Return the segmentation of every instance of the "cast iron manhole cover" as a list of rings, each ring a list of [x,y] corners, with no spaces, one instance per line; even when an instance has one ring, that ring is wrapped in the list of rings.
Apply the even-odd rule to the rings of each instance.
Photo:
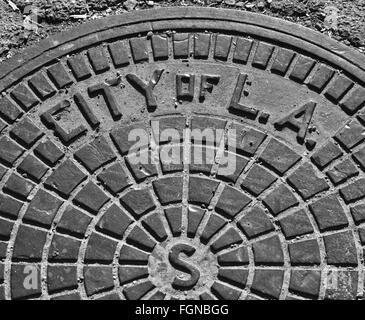
[[[112,17],[81,26],[76,30],[51,38],[1,66],[0,77],[0,163],[0,297],[7,299],[33,298],[56,299],[354,299],[362,298],[364,289],[365,197],[365,112],[365,66],[363,56],[314,32],[290,23],[264,16],[224,10],[189,8],[169,8]]]

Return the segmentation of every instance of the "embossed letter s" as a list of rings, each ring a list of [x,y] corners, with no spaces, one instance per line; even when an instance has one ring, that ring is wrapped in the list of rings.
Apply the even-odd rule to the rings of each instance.
[[[169,257],[170,262],[173,267],[180,271],[190,274],[190,279],[186,280],[183,280],[176,276],[173,282],[172,285],[175,289],[185,290],[192,289],[198,282],[200,277],[200,273],[198,269],[190,264],[180,259],[180,254],[185,253],[189,258],[196,252],[195,248],[187,244],[176,244],[171,250]]]

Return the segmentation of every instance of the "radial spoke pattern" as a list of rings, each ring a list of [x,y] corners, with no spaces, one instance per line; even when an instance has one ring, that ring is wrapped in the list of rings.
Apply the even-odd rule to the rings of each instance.
[[[304,159],[282,142],[264,133],[228,121],[224,126],[248,133],[243,138],[237,135],[238,147],[235,156],[237,167],[233,174],[223,176],[218,147],[198,145],[189,141],[179,144],[166,143],[147,149],[150,159],[167,147],[182,154],[188,150],[213,148],[215,161],[204,164],[189,164],[183,156],[180,163],[169,164],[153,161],[141,166],[130,164],[131,155],[119,154],[122,147],[118,144],[128,132],[127,128],[96,139],[74,152],[75,163],[54,144],[56,159],[52,166],[48,155],[42,152],[43,144],[53,144],[47,138],[40,140],[19,165],[16,172],[9,174],[1,195],[1,246],[10,240],[10,259],[6,261],[10,268],[9,292],[13,298],[83,299],[87,298],[114,299],[233,299],[356,298],[361,268],[362,249],[360,244],[364,239],[364,205],[359,201],[364,195],[357,165],[334,140],[329,142],[309,160]],[[191,248],[195,252],[190,258],[181,253],[180,259],[191,265],[190,270],[180,271],[171,265],[171,251],[179,243]],[[29,265],[36,266],[39,273],[40,286],[33,290],[22,290],[20,285],[28,274],[24,270]],[[177,278],[186,284],[196,269],[199,279],[193,288],[187,290],[172,285]],[[40,178],[20,173],[25,171],[28,162],[40,169]],[[207,123],[215,118],[195,117],[191,119],[179,119],[185,123]],[[176,123],[176,117],[168,117],[161,121]],[[331,169],[323,169],[324,164]]]

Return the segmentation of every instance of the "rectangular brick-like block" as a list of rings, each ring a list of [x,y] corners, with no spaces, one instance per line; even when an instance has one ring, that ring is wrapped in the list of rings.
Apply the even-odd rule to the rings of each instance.
[[[90,77],[91,76],[91,72],[90,68],[86,63],[86,59],[82,54],[71,57],[68,61],[68,64],[70,67],[75,77],[78,81],[83,80]]]
[[[238,38],[237,40],[236,47],[233,58],[234,61],[240,63],[246,64],[248,60],[253,45],[253,41],[248,39]]]
[[[252,65],[259,68],[264,69],[266,68],[269,62],[273,52],[274,48],[272,45],[270,45],[260,42],[256,50],[253,60]]]
[[[129,64],[129,59],[127,51],[123,43],[121,42],[117,42],[110,45],[109,44],[109,49],[112,60],[115,67],[121,67]]]
[[[179,34],[174,34],[173,37],[173,45],[174,57],[177,58],[187,58],[189,54],[189,34],[187,33],[183,33]]]
[[[272,66],[271,69],[272,72],[275,73],[282,75],[285,75],[288,70],[290,65],[294,58],[295,54],[291,51],[287,49],[281,48],[280,48],[276,56]]]
[[[325,65],[321,65],[316,71],[311,80],[309,81],[308,86],[313,89],[317,91],[322,91],[324,88],[328,83],[334,74],[334,70],[329,68]]]
[[[198,34],[194,34],[194,56],[197,58],[203,59],[207,59],[209,54],[210,45],[211,39],[211,34],[206,34],[200,33]]]
[[[6,96],[0,99],[0,116],[5,120],[10,123],[13,123],[23,112],[19,110],[17,106],[15,106],[15,104],[10,101],[9,97]]]
[[[130,40],[130,44],[133,58],[136,63],[146,61],[148,61],[148,55],[147,42],[145,38],[138,38]]]
[[[21,84],[13,90],[11,94],[15,101],[18,102],[21,107],[27,111],[31,109],[33,107],[38,104],[38,100],[34,94],[32,93],[30,89],[23,84]]]
[[[90,60],[91,64],[93,68],[96,73],[101,73],[106,71],[110,68],[108,60],[105,52],[103,47],[97,47],[89,50],[88,51],[88,56]]]
[[[362,87],[358,87],[351,92],[350,92],[348,96],[346,96],[344,100],[340,103],[340,105],[347,113],[352,115],[352,114],[356,113],[359,109],[365,105],[365,89]]]
[[[43,73],[39,72],[33,77],[29,80],[29,85],[32,89],[41,99],[45,99],[49,97],[55,93],[55,90],[48,79],[47,79]]]
[[[73,82],[69,74],[61,62],[59,62],[48,69],[48,73],[53,82],[55,83],[58,89],[59,89],[63,88],[72,84]]]
[[[231,36],[221,35],[217,35],[216,40],[215,47],[215,51],[214,56],[216,59],[227,60],[231,46],[232,38]]]
[[[338,102],[350,89],[353,85],[353,83],[350,79],[345,76],[342,75],[338,75],[337,77],[327,90],[325,94],[329,99],[335,102]]]
[[[155,60],[163,60],[168,58],[168,41],[166,36],[156,35],[155,34],[152,38],[152,47],[153,53]]]
[[[315,64],[315,61],[309,58],[300,55],[290,75],[290,78],[298,82],[304,82],[313,68]]]

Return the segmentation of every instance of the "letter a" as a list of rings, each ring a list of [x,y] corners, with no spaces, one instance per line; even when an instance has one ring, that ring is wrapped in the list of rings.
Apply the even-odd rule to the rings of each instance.
[[[303,143],[305,139],[309,125],[310,125],[312,118],[316,105],[316,103],[311,101],[288,115],[281,120],[275,123],[275,127],[279,130],[281,130],[285,127],[289,127],[296,132],[298,132],[297,139],[299,143]]]
[[[26,266],[24,269],[23,273],[28,275],[24,278],[23,285],[26,290],[34,290],[38,289],[38,271],[37,267],[33,266]]]

